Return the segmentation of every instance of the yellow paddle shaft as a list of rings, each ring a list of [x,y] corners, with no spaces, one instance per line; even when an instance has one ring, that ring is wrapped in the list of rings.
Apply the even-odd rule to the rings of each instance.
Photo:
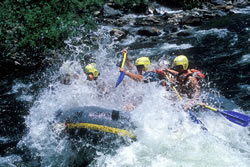
[[[176,92],[177,96],[181,102],[183,100],[179,93],[175,87],[176,86],[172,86],[173,90]],[[166,78],[170,81],[170,77],[166,74]]]
[[[121,68],[124,68],[124,66],[127,54],[128,53],[124,52],[123,59],[122,63]]]
[[[210,106],[202,104],[198,104],[200,105],[214,111],[216,111],[218,110]],[[179,93],[173,85],[172,87],[176,93],[178,97],[181,101],[183,100]],[[166,78],[170,81],[170,77],[166,74]]]
[[[210,106],[202,104],[198,104],[205,107],[211,110],[216,111],[218,110]]]

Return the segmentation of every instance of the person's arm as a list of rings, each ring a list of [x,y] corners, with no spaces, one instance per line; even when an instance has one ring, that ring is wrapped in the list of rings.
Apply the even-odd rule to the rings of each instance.
[[[168,72],[174,75],[175,76],[176,76],[180,73],[172,69],[168,68],[169,69],[164,69],[164,71]]]
[[[172,84],[175,84],[176,82],[176,76],[180,73],[176,71],[168,68],[166,69],[160,70],[166,73],[164,73],[164,78],[169,82]],[[173,75],[174,77],[175,78],[171,78],[169,74],[169,73]],[[157,70],[156,71],[157,73]]]
[[[141,75],[128,72],[125,72],[125,76],[126,75],[136,81],[141,81],[143,78],[143,76]]]
[[[120,71],[124,72],[125,74],[126,75],[136,81],[141,81],[143,78],[143,76],[141,75],[128,72],[126,72],[124,68],[120,68]]]

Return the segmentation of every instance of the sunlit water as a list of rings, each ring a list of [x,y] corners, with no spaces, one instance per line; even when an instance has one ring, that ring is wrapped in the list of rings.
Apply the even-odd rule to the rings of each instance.
[[[73,54],[69,57],[64,57],[63,63],[58,65],[58,69],[52,69],[52,75],[48,76],[50,83],[47,88],[41,90],[33,105],[30,109],[27,117],[25,117],[25,123],[28,129],[26,134],[18,144],[18,147],[31,155],[25,163],[23,159],[20,155],[13,155],[5,157],[0,157],[0,166],[14,166],[18,165],[31,166],[71,166],[80,165],[84,161],[80,151],[74,148],[67,136],[61,137],[62,129],[56,129],[52,126],[57,122],[56,115],[56,111],[61,109],[66,110],[73,107],[92,106],[96,106],[108,109],[114,109],[125,112],[127,104],[136,103],[136,108],[131,112],[132,120],[136,126],[135,133],[138,139],[128,145],[121,145],[118,149],[110,148],[110,153],[97,152],[95,157],[89,162],[89,166],[121,166],[142,167],[146,166],[161,167],[209,167],[213,166],[224,167],[233,167],[237,166],[248,167],[250,163],[250,142],[249,138],[250,134],[249,128],[244,128],[232,123],[217,113],[207,110],[200,109],[202,112],[196,114],[198,118],[202,121],[207,130],[202,130],[201,125],[194,123],[186,112],[180,107],[186,102],[180,102],[173,91],[168,91],[154,83],[147,84],[141,83],[137,83],[126,77],[122,83],[118,88],[114,87],[119,74],[119,67],[117,67],[122,56],[113,50],[115,43],[108,34],[109,27],[100,27],[98,32],[94,35],[99,36],[98,49],[89,47],[83,44],[79,46],[74,45],[72,41],[80,40],[81,38],[70,39],[66,41],[68,48]],[[168,51],[182,49],[192,48],[192,44],[170,44],[167,43],[158,45],[156,48],[140,49],[135,51],[129,52],[129,56],[134,59],[142,55],[152,58],[156,52],[162,54],[164,59],[169,62],[173,59],[166,54]],[[98,82],[106,88],[102,91],[92,82],[86,81],[86,76],[83,71],[82,55],[89,55],[93,55],[90,60],[97,64],[97,68],[101,74],[99,77]],[[209,87],[209,80],[205,90],[202,94],[205,100],[213,101],[210,105],[214,105],[218,108],[225,104],[238,112],[247,112],[242,110],[228,99],[221,98],[220,92]],[[212,29],[199,31],[194,35],[198,38],[202,38],[205,34],[213,34],[217,35],[221,38],[225,37],[229,32],[225,29]],[[72,81],[70,85],[64,85],[57,78],[62,74],[68,72],[79,75],[79,79]],[[29,89],[30,84],[16,83],[13,87],[12,91],[17,91],[21,88]],[[243,64],[249,64],[249,54],[245,54],[238,63]],[[25,93],[19,97],[19,100],[30,101],[33,97]],[[249,92],[249,85],[245,84],[240,86]],[[152,67],[157,67],[158,62],[152,60]],[[81,149],[87,146],[84,140],[82,143]],[[71,64],[65,69],[65,63]],[[8,140],[1,137],[0,140]],[[124,43],[129,43],[129,41],[124,41]],[[214,94],[211,99],[211,94]]]

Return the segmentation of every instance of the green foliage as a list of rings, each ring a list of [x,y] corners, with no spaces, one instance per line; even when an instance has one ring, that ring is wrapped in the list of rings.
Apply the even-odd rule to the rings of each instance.
[[[43,1],[27,0],[5,0],[2,2],[0,2],[0,41],[1,39],[0,47],[2,55],[10,54],[18,52],[42,52],[47,49],[56,48],[62,46],[64,41],[79,25],[84,24],[86,29],[91,29],[95,27],[94,21],[91,16],[93,11],[97,10],[101,6],[104,4],[104,0],[47,0]]]
[[[45,0],[41,1],[33,0],[2,0],[0,3],[0,38],[1,42],[0,44],[1,54],[5,56],[20,53],[28,53],[36,55],[36,53],[42,53],[49,49],[58,48],[64,45],[64,40],[68,38],[68,36],[77,30],[80,25],[84,25],[86,30],[89,30],[95,28],[95,21],[93,18],[93,12],[100,9],[108,0]],[[150,0],[113,0],[113,2],[119,6],[125,6],[129,8],[135,4],[138,5],[147,5]],[[201,4],[202,0],[157,0],[166,3],[180,3],[187,8],[191,8]]]

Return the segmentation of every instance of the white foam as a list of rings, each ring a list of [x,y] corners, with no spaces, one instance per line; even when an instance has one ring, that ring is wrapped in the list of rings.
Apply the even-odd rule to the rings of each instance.
[[[250,14],[250,6],[245,7],[247,8],[235,8],[230,10],[234,13],[240,14],[238,13],[245,14]]]
[[[194,36],[202,36],[210,34],[214,34],[218,36],[219,38],[223,38],[227,36],[229,32],[227,29],[223,29],[211,28],[213,29],[205,30],[200,30],[195,33]]]
[[[185,49],[191,48],[194,47],[190,44],[183,44],[179,45],[175,44],[164,43],[161,47],[160,49],[169,50]]]
[[[173,10],[169,8],[161,6],[162,7],[156,8],[156,10],[157,12],[163,15],[163,14],[167,13],[170,14],[179,13],[183,11],[184,10]]]
[[[95,58],[97,66],[101,72],[100,79],[105,82],[108,87],[109,95],[103,96],[91,81],[87,83],[85,73],[79,73],[79,80],[74,81],[71,85],[64,85],[58,82],[52,82],[49,88],[42,91],[29,112],[29,115],[24,119],[29,131],[19,144],[20,148],[24,144],[33,154],[41,157],[41,166],[67,166],[76,158],[84,158],[82,157],[77,157],[77,152],[73,151],[67,139],[58,137],[60,132],[51,130],[51,123],[56,122],[55,112],[60,109],[68,110],[72,107],[83,106],[96,106],[124,111],[124,106],[134,102],[138,99],[142,98],[142,102],[137,102],[138,105],[132,113],[132,118],[138,128],[135,131],[138,140],[127,146],[122,146],[113,154],[105,154],[99,153],[95,161],[92,162],[90,166],[129,166],[133,167],[150,166],[169,166],[173,167],[186,166],[201,167],[222,166],[233,167],[237,166],[248,167],[250,163],[250,158],[249,130],[240,126],[234,124],[218,114],[211,111],[201,112],[199,119],[204,123],[208,130],[208,132],[201,130],[200,125],[194,124],[186,112],[181,108],[182,102],[179,102],[174,92],[167,92],[163,87],[157,87],[154,83],[146,84],[137,83],[125,76],[124,80],[118,88],[114,88],[115,83],[119,75],[119,69],[115,64],[120,60],[120,56],[116,59],[115,53],[112,50],[114,42],[100,44],[98,49],[89,50],[86,54],[92,53]],[[166,50],[189,48],[193,46],[186,44],[181,45],[171,44],[165,44],[159,49],[144,49],[140,50],[140,55],[151,56],[155,51],[162,52]],[[74,55],[78,55],[77,51],[83,52],[80,46],[73,46],[69,45],[72,50]],[[226,35],[227,30],[218,30]],[[98,35],[105,34],[104,29]],[[55,75],[59,75],[59,71],[54,71]]]

